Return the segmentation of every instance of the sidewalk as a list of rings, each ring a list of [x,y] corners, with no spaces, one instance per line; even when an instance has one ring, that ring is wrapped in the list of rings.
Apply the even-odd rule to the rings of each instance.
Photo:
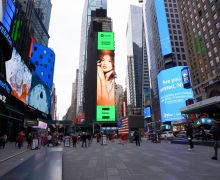
[[[0,149],[0,178],[5,174],[19,165],[28,159],[32,156],[37,152],[45,148],[41,148],[40,150],[33,150],[27,149],[27,144],[25,141],[22,148],[21,146],[21,149],[18,149],[18,147],[15,147],[15,142],[8,142],[5,147],[5,149]]]
[[[4,149],[1,148],[0,151],[0,163],[4,162],[4,161],[13,157],[17,155],[25,152],[28,151],[27,147],[27,143],[24,143],[22,148],[21,149],[17,149],[19,148],[15,146],[15,142],[7,142]]]

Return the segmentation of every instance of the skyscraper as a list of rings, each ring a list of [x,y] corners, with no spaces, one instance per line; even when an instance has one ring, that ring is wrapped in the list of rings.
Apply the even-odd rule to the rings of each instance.
[[[187,58],[189,66],[192,79],[192,83],[196,101],[200,101],[216,96],[220,96],[220,32],[220,1],[211,0],[207,0],[187,1],[180,0],[178,3],[181,14],[184,33],[187,46],[188,58]]]
[[[130,115],[132,107],[133,108],[141,108],[142,110],[143,102],[142,98],[143,84],[143,54],[142,27],[142,11],[141,7],[140,7],[132,5],[130,7],[129,17],[127,26],[127,30],[126,34],[127,38],[127,64],[128,68],[127,81],[127,93],[128,91],[127,97],[128,112]]]
[[[84,112],[84,88],[85,72],[85,68],[87,65],[87,52],[88,36],[88,32],[91,20],[91,11],[97,9],[101,8],[103,9],[107,9],[107,0],[85,0],[85,3],[82,17],[81,34],[80,50],[79,63],[79,71],[78,82],[77,101],[77,108],[76,113],[79,114],[80,112]]]
[[[157,76],[160,71],[166,69],[171,68],[177,66],[187,66],[186,60],[185,49],[186,47],[183,41],[183,34],[179,14],[180,16],[177,6],[177,0],[144,0],[143,5],[144,20],[145,28],[148,53],[148,58],[150,66],[150,70],[152,93],[152,113],[154,121],[160,119],[158,87],[157,84]]]

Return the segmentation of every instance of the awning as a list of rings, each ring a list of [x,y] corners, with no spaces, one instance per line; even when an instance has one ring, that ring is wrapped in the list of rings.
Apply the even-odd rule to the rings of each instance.
[[[199,102],[193,104],[186,107],[180,109],[181,113],[182,114],[199,113],[213,113],[220,112],[220,96],[214,96],[216,97],[209,98]]]
[[[202,118],[198,119],[195,123],[196,128],[197,127],[201,125],[207,124],[208,125],[212,125],[212,119],[208,118]]]

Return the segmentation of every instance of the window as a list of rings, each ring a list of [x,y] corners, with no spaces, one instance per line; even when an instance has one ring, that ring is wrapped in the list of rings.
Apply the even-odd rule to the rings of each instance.
[[[44,54],[48,53],[46,52],[48,51],[44,50]]]
[[[204,19],[202,17],[201,19],[202,25],[204,23]]]
[[[213,33],[212,29],[211,28],[209,32],[211,36]]]
[[[220,32],[218,32],[218,36],[220,40]]]
[[[206,29],[205,25],[204,27],[203,25],[203,31],[207,30]]]
[[[216,23],[216,28],[219,29],[220,27],[220,22]]]
[[[215,11],[215,5],[213,5],[211,9],[213,10],[211,11]]]
[[[216,62],[218,63],[220,61],[218,56],[217,58],[216,56]]]
[[[43,59],[43,56],[41,55],[38,57],[41,59]]]
[[[41,76],[44,76],[44,72],[42,70],[41,72]]]
[[[215,42],[215,39],[213,37],[211,40],[212,44],[216,43]]]
[[[210,52],[208,52],[208,56],[211,57],[212,55],[212,53]]]
[[[212,70],[212,74],[215,75],[216,74],[215,70]]]
[[[209,48],[210,47],[209,43],[206,43],[206,47]]]
[[[208,21],[207,24],[209,27],[211,25],[210,21]]]
[[[217,18],[217,13],[215,13],[213,17],[214,17],[214,20],[218,19]]]
[[[210,63],[211,66],[214,66],[213,60],[211,60]]]

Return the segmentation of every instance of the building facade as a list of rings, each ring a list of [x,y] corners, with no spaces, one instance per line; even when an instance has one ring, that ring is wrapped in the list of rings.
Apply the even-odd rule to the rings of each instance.
[[[127,38],[127,87],[127,95],[128,114],[131,113],[132,109],[134,108],[138,108],[142,109],[143,104],[142,106],[143,100],[142,101],[143,81],[143,53],[142,26],[142,11],[141,7],[140,7],[132,5],[130,7],[129,17],[127,26],[127,30],[126,34]]]
[[[180,18],[180,14],[177,5],[177,0],[170,1],[168,0],[144,0],[143,3],[144,25],[146,36],[147,48],[149,65],[151,81],[151,92],[152,119],[156,121],[160,120],[160,110],[158,90],[157,80],[157,76],[161,70],[171,68],[177,66],[187,66],[186,55],[186,46],[183,40],[183,34],[181,26]]]
[[[220,1],[208,0],[186,1],[180,0],[178,3],[179,10],[181,14],[181,19],[183,27],[184,33],[185,41],[187,45],[187,58],[192,80],[192,85],[195,97],[196,102],[202,101],[209,98],[220,96],[220,20]]]

